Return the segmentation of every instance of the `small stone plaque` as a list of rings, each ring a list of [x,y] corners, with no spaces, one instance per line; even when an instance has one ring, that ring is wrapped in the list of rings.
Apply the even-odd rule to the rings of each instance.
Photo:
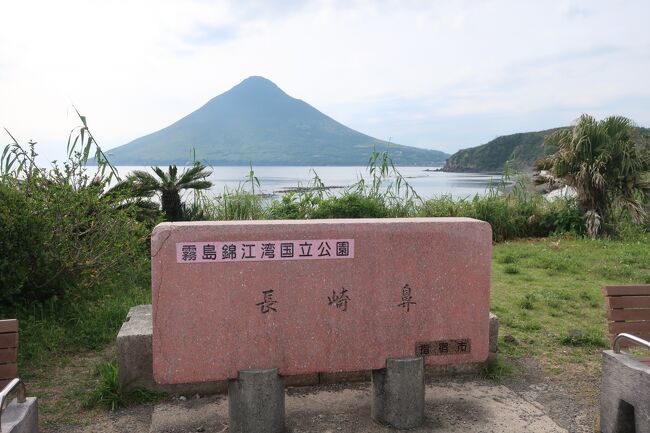
[[[435,356],[458,355],[467,354],[471,353],[471,340],[467,338],[463,339],[440,340],[424,342],[416,342],[415,351],[416,356]]]

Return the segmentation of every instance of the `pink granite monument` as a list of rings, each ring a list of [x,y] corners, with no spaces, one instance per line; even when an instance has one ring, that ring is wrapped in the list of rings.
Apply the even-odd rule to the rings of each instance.
[[[385,368],[386,358],[423,356],[425,364],[438,364],[483,362],[488,357],[488,340],[491,252],[491,229],[488,223],[466,218],[392,219],[163,223],[155,228],[152,237],[153,342],[154,377],[159,383],[170,384],[235,379],[239,370],[277,367],[281,375],[365,370]]]

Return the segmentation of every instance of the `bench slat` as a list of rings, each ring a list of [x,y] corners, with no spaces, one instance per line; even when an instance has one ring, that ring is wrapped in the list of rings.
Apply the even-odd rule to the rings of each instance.
[[[0,320],[0,333],[14,333],[18,332],[18,320],[14,319],[9,319],[7,320]]]
[[[11,379],[0,379],[0,391],[2,391],[2,390],[6,385],[10,383]]]
[[[18,334],[16,333],[10,333],[6,334],[0,334],[0,348],[13,348],[17,347],[18,341]]]
[[[643,320],[650,321],[650,309],[617,309],[611,310],[610,308],[607,312],[609,321],[616,321],[639,320]]]
[[[626,333],[630,333],[635,335],[640,332],[641,333],[650,333],[650,322],[643,321],[641,322],[609,322],[609,332],[613,334]]]
[[[641,296],[637,297],[610,297],[606,298],[607,305],[609,309],[634,308],[650,308],[650,296]]]
[[[0,349],[0,364],[5,363],[16,362],[17,358],[17,349],[15,348],[7,348],[3,349]]]
[[[609,297],[614,296],[650,296],[650,285],[623,285],[619,286],[606,286],[602,289],[605,295]]]
[[[0,365],[0,379],[12,379],[16,377],[17,375],[17,365],[16,363],[12,363],[10,364],[4,364]]]

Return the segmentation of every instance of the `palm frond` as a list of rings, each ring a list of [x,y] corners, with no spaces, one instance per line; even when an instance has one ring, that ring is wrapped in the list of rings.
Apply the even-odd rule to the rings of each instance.
[[[167,183],[169,182],[169,178],[168,176],[160,167],[156,166],[157,167],[152,167],[152,169],[156,174],[159,178],[161,182],[166,184]]]
[[[195,163],[193,166],[183,172],[178,180],[178,184],[186,184],[195,180],[200,179],[205,179],[211,175],[212,171],[205,166],[199,163]]]
[[[195,181],[189,182],[185,184],[184,185],[183,189],[187,189],[202,190],[208,189],[212,187],[212,182],[204,180],[197,180]]]
[[[613,116],[600,121],[589,115],[583,113],[570,130],[557,131],[547,138],[546,142],[556,146],[557,151],[546,159],[551,171],[556,177],[564,179],[565,183],[575,188],[577,193],[577,198],[585,214],[590,235],[595,236],[611,214],[612,206],[617,206],[627,211],[635,220],[646,211],[636,197],[648,194],[642,183],[643,170],[647,167],[632,137],[633,122],[625,117]]]

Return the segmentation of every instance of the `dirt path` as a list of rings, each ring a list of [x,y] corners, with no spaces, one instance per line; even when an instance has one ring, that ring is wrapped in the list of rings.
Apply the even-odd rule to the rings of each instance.
[[[517,373],[503,379],[502,383],[511,389],[527,401],[537,406],[559,425],[571,433],[589,433],[599,431],[598,417],[599,413],[598,401],[600,385],[600,374],[583,374],[579,371],[565,372],[559,375],[551,376],[544,374],[544,368],[531,358],[525,358],[515,361]]]
[[[538,431],[545,416],[562,429],[572,433],[594,432],[597,425],[597,407],[587,393],[556,378],[552,379],[543,374],[543,369],[532,359],[519,360],[516,373],[498,382],[472,377],[435,378],[427,380],[427,421],[421,432],[437,430],[447,425],[454,432],[474,431],[483,425],[489,431],[504,431],[489,427],[499,423],[498,419],[489,414],[490,410],[476,410],[479,399],[489,397],[489,404],[515,427],[519,421],[509,411],[519,405],[527,424],[519,425],[520,431]],[[173,397],[158,404],[138,405],[112,412],[100,409],[88,409],[71,394],[89,390],[93,383],[92,366],[97,362],[111,358],[111,350],[102,353],[69,362],[55,370],[54,376],[65,380],[67,387],[49,385],[38,388],[39,381],[34,382],[30,388],[46,392],[49,397],[41,401],[41,426],[43,433],[149,433],[153,418],[152,432],[202,432],[227,432],[227,402],[224,396],[181,400]],[[287,422],[291,432],[303,431],[326,432],[347,431],[351,432],[384,431],[369,420],[369,383],[287,389]]]

